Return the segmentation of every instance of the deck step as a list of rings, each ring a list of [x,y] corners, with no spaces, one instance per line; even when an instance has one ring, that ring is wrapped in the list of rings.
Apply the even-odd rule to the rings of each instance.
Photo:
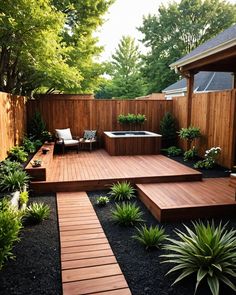
[[[208,178],[201,181],[187,182],[160,183],[152,184],[137,184],[137,189],[139,197],[155,217],[160,221],[173,221],[198,218],[224,216],[235,215],[236,211],[235,193],[233,188],[229,186],[229,178]]]
[[[97,216],[89,199],[85,192],[59,192],[57,195],[57,203],[59,224],[61,253],[62,285],[64,295],[95,294],[114,294],[131,295],[128,285],[125,279],[114,255]]]

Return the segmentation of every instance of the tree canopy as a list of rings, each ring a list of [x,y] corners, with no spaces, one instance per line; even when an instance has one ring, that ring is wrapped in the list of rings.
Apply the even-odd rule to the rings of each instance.
[[[236,20],[236,5],[230,4],[226,1],[222,0],[181,0],[181,3],[173,2],[166,6],[161,4],[156,15],[150,15],[143,20],[143,25],[139,29],[144,35],[142,42],[150,49],[149,53],[144,57],[145,66],[143,72],[148,84],[148,92],[159,92],[171,84],[177,81],[179,76],[169,69],[169,65],[191,51],[196,47],[232,25]]]
[[[115,52],[112,56],[112,60],[108,67],[108,72],[112,79],[102,84],[100,91],[98,93],[97,97],[101,97],[102,95],[106,97],[125,98],[133,98],[144,95],[146,91],[144,80],[142,79],[141,70],[142,65],[141,62],[141,57],[138,46],[137,46],[133,37],[127,36],[123,36],[118,45],[118,47]]]
[[[21,0],[15,1],[11,0],[5,0],[0,7],[0,90],[13,93],[28,95],[33,91],[58,91],[70,93],[93,91],[97,86],[102,69],[93,59],[103,49],[95,45],[97,41],[92,34],[103,21],[103,15],[107,10],[112,1],[106,0]]]

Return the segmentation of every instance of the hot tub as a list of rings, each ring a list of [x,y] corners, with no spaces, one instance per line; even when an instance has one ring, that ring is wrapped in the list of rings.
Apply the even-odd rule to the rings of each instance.
[[[105,148],[108,153],[113,156],[120,155],[136,155],[155,154],[159,154],[161,147],[161,135],[159,134],[147,131],[105,131]]]

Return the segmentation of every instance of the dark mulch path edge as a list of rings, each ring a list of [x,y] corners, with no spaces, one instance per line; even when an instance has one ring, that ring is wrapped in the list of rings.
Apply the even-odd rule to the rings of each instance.
[[[165,252],[162,250],[156,250],[148,251],[140,244],[131,237],[136,233],[135,227],[123,227],[116,224],[112,221],[111,210],[116,204],[112,201],[105,207],[98,207],[96,204],[96,198],[101,195],[106,195],[107,191],[88,192],[90,200],[93,205],[107,237],[114,253],[126,279],[133,295],[189,295],[194,294],[195,278],[194,276],[186,279],[182,282],[173,287],[171,285],[177,277],[176,275],[164,276],[170,268],[170,265],[160,263],[162,259],[159,256]],[[140,200],[137,199],[136,202],[144,214],[143,218],[147,225],[156,225],[160,224],[151,214]],[[177,228],[183,230],[184,228],[182,222],[178,222],[174,223],[162,223],[162,225],[165,229],[167,234],[173,238],[177,238],[173,230]],[[211,294],[208,288],[203,283],[196,295],[209,295]],[[236,294],[228,288],[222,285],[220,288],[220,294],[229,295]],[[236,228],[236,218],[230,220],[228,226],[230,228]],[[192,226],[191,222],[183,223],[191,227]],[[227,223],[228,219],[222,219],[223,223]],[[219,220],[215,219],[216,224]]]
[[[44,202],[50,206],[51,210],[50,218],[37,225],[25,225],[20,234],[21,241],[15,245],[13,252],[16,257],[16,260],[9,260],[0,272],[0,295],[7,295],[62,295],[61,283],[59,236],[57,219],[56,196],[39,196],[30,198],[30,201]]]
[[[201,160],[200,158],[194,161],[185,161],[183,160],[183,156],[178,156],[174,157],[169,157],[169,158],[178,162],[193,169],[198,171],[202,173],[203,174],[203,178],[214,178],[225,177],[229,177],[231,172],[232,171],[228,169],[221,166],[217,165],[211,169],[196,169],[194,168],[194,164],[199,160]]]

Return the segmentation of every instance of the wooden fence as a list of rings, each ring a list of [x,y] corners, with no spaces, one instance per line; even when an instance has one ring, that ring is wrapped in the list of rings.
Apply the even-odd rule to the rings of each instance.
[[[15,145],[20,144],[26,130],[26,109],[25,98],[20,96],[16,96],[5,93],[0,92],[0,161],[6,158],[8,150]]]
[[[142,127],[143,130],[159,132],[160,121],[167,111],[172,112],[177,120],[178,128],[186,127],[187,118],[186,113],[187,105],[186,97],[180,97],[169,100],[102,100],[69,98],[59,98],[59,96],[49,96],[39,100],[32,100],[27,103],[28,117],[30,121],[35,111],[39,111],[42,115],[50,131],[54,132],[55,128],[61,128],[70,127],[74,135],[82,135],[85,129],[94,129],[98,130],[98,134],[103,142],[103,131],[120,130],[121,126],[117,122],[117,116],[122,113],[140,113],[145,114],[148,119]],[[196,143],[199,147],[200,155],[204,155],[205,150],[213,146],[220,146],[223,150],[218,163],[228,168],[231,168],[235,160],[236,115],[236,90],[230,91],[193,94],[192,110],[191,124],[201,128],[202,136]],[[181,147],[185,147],[184,142],[180,142]]]
[[[140,129],[159,132],[160,121],[166,112],[168,111],[172,112],[172,101],[159,100],[104,100],[58,99],[46,99],[31,101],[27,103],[28,117],[29,121],[37,110],[42,114],[48,128],[52,133],[57,128],[61,128],[70,127],[74,135],[82,136],[84,129],[91,129],[98,130],[98,134],[101,139],[103,143],[103,131],[121,130],[121,126],[117,122],[117,116],[122,113],[124,114],[131,113],[137,113],[146,114],[147,120]]]
[[[222,148],[222,153],[218,161],[219,164],[230,169],[235,162],[235,148],[236,126],[236,90],[229,90],[231,91],[202,93],[194,94],[193,97],[192,104],[191,125],[200,127],[202,136],[196,143],[199,149],[200,156],[204,156],[205,150],[217,145]],[[178,121],[179,127],[186,127],[187,118],[186,115],[186,97],[179,97],[173,99],[173,112]],[[180,142],[181,147],[185,147],[184,142]]]

